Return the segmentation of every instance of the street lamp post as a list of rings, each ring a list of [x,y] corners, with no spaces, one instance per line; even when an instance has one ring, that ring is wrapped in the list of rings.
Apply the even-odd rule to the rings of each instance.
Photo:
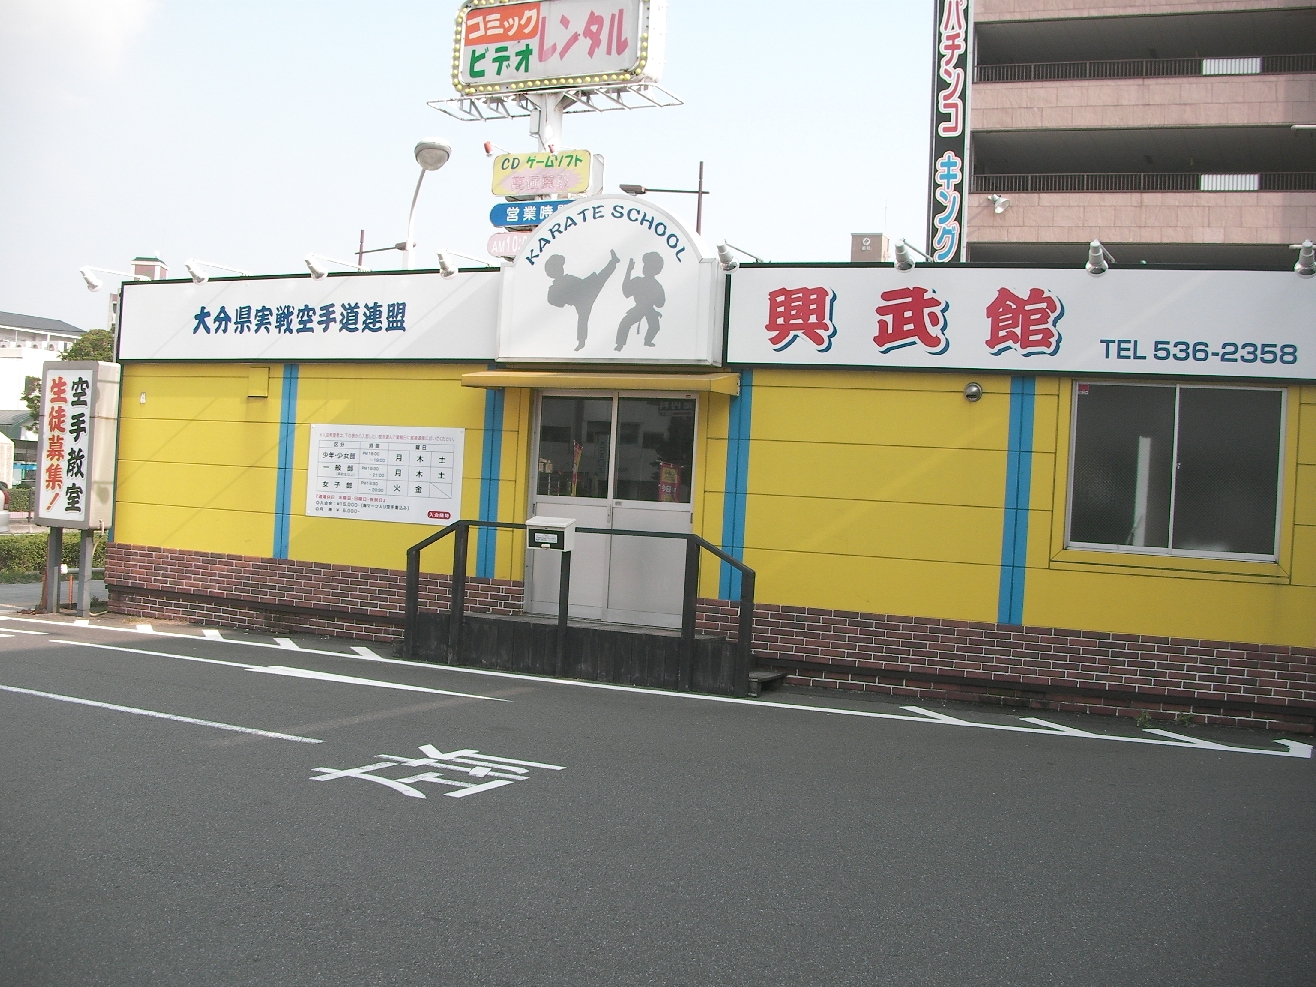
[[[440,170],[447,162],[451,154],[451,146],[441,141],[422,141],[416,145],[414,153],[421,170],[413,196],[408,221],[405,254],[407,270],[414,269],[414,254],[415,250],[414,223],[417,203],[422,183],[427,172]]]
[[[696,233],[702,235],[703,198],[711,193],[704,188],[704,170],[705,164],[702,160],[699,164],[698,187],[694,190],[651,188],[641,185],[634,185],[622,184],[619,188],[628,195],[637,196],[650,193],[693,194],[697,196]]]

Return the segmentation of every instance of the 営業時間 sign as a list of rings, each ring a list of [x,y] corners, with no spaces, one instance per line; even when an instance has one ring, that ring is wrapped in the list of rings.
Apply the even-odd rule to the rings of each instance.
[[[357,425],[312,425],[308,470],[307,514],[311,516],[426,524],[442,526],[460,518],[462,464],[465,430],[460,428],[418,428]]]

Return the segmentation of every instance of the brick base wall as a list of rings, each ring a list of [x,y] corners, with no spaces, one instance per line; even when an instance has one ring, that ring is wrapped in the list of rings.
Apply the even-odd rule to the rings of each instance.
[[[1311,733],[1316,712],[1316,650],[827,610],[762,604],[755,607],[755,657],[788,669],[790,684],[927,699],[967,700],[1009,706],[1174,720],[1185,713],[1196,722],[1257,726]],[[106,571],[112,612],[146,618],[188,620],[253,630],[313,632],[383,642],[400,640],[405,604],[405,572],[116,544],[108,545]],[[470,612],[514,614],[523,610],[523,583],[472,578],[467,580],[466,603]],[[738,607],[733,601],[699,600],[699,629],[736,639]],[[421,583],[421,609],[436,610],[450,606],[450,576],[424,573]],[[291,606],[301,612],[263,612],[258,605]],[[1264,710],[1225,708],[1229,704],[1263,704]]]
[[[146,618],[184,620],[252,630],[302,631],[384,642],[401,640],[405,611],[406,573],[402,571],[187,551],[114,543],[107,546],[106,574],[111,612]],[[470,612],[515,614],[523,609],[523,586],[518,582],[469,578],[466,583],[466,607]],[[445,574],[421,574],[420,606],[428,611],[450,607],[451,577]],[[269,612],[261,605],[279,605],[307,612]]]

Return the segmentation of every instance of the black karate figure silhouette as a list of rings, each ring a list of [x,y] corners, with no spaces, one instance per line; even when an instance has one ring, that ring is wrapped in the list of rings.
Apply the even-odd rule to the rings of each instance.
[[[565,274],[565,258],[561,255],[552,255],[544,264],[545,273],[554,280],[548,291],[547,300],[551,305],[561,308],[572,306],[577,310],[577,352],[584,347],[587,339],[589,321],[593,305],[605,284],[619,264],[619,258],[615,251],[611,251],[611,258],[601,270],[582,278]]]
[[[653,341],[660,329],[661,313],[657,310],[665,305],[665,291],[655,277],[663,270],[664,258],[654,251],[643,255],[643,277],[638,278],[632,277],[635,265],[633,258],[629,261],[622,287],[623,294],[634,301],[633,307],[624,315],[618,328],[615,351],[620,352],[626,343],[631,327],[647,321],[648,327],[644,342],[645,347],[654,347]]]

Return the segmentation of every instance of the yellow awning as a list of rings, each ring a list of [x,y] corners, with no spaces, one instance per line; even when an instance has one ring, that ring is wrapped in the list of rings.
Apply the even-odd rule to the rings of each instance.
[[[461,375],[463,386],[482,388],[516,388],[582,390],[627,390],[708,392],[739,396],[739,373],[681,374],[607,373],[584,373],[564,371],[480,371]]]

